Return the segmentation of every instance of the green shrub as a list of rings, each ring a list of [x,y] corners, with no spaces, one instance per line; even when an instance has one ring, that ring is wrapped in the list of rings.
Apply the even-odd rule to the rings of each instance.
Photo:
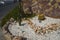
[[[20,18],[31,18],[35,16],[35,14],[31,13],[32,14],[26,13],[26,15],[23,11],[23,9],[19,8],[19,6],[18,6],[12,10],[2,19],[1,24],[1,28],[5,23],[6,25],[7,20],[8,22],[11,17],[15,19],[16,21],[18,18],[18,21],[22,19]],[[21,15],[23,16],[20,16]],[[21,11],[21,10],[22,10],[22,11]]]
[[[18,7],[17,5],[17,7],[10,11],[1,21],[1,28],[11,17],[14,18],[16,20],[18,16],[18,10],[19,12]]]

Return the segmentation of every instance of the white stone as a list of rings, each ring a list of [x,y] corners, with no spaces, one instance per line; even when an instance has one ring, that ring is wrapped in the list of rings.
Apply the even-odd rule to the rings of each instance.
[[[24,26],[19,26],[19,23],[17,22],[16,25],[13,24],[12,26],[10,24],[9,29],[10,31],[13,35],[16,35],[16,36],[23,36],[29,39],[28,40],[60,40],[59,36],[60,37],[59,34],[57,34],[58,31],[54,31],[54,32],[45,35],[39,35],[39,34],[36,34],[32,28],[30,28],[30,25],[28,25],[27,23]],[[39,21],[37,20],[37,16],[32,19],[30,19],[33,23],[36,24],[36,26],[41,26],[44,27],[52,23],[60,23],[60,19],[54,19],[54,18],[46,17],[46,19],[40,23],[40,24]],[[21,32],[24,31],[24,33]],[[25,23],[25,22],[22,22]],[[60,31],[60,30],[59,30]]]

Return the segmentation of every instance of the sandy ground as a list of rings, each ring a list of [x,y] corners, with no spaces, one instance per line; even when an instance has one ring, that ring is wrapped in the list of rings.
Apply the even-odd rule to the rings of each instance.
[[[33,29],[31,29],[27,22],[28,21],[25,21],[21,23],[24,23],[26,25],[20,26],[19,25],[18,21],[17,23],[13,23],[8,27],[10,28],[8,28],[13,35],[18,36],[23,36],[27,38],[27,40],[60,40],[60,30],[54,31],[48,34],[43,35],[37,34],[35,33]],[[38,22],[37,17],[32,18],[34,19],[30,19],[31,21],[37,25],[39,24],[40,25],[44,27],[45,26],[48,24],[54,23],[58,23],[59,24],[60,23],[60,19],[56,19],[48,17],[45,18],[48,18],[41,23]],[[34,22],[34,20],[35,20],[35,21]]]

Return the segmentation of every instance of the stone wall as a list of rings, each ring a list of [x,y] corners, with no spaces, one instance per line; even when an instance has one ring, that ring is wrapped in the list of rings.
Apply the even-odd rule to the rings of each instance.
[[[58,0],[23,0],[23,8],[25,13],[29,12],[27,13],[31,12],[29,7],[33,8],[31,9],[33,12],[34,13],[38,13],[36,14],[41,13],[42,13],[46,15],[47,16],[58,18],[60,18],[60,1]]]

